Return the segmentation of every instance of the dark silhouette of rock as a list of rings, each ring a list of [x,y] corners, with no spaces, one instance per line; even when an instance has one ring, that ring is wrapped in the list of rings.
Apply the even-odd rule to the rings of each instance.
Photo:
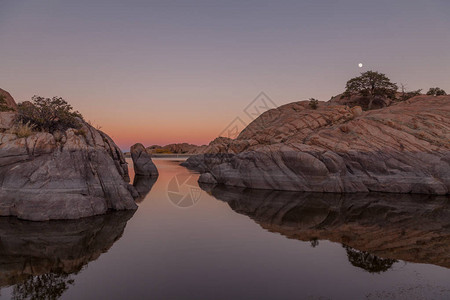
[[[249,189],[220,185],[200,184],[201,188],[220,200],[227,202],[234,211],[248,216],[268,231],[280,233],[289,238],[307,242],[325,240],[342,243],[352,264],[371,272],[384,272],[397,260],[432,264],[450,268],[450,200],[448,196],[376,193],[361,193],[345,194],[296,192]]]
[[[157,177],[154,177],[137,175],[134,177],[133,186],[137,193],[135,197],[135,201],[139,203],[143,201],[146,196],[151,190],[153,186],[157,180]]]
[[[138,143],[131,147],[130,151],[134,166],[134,171],[136,175],[145,176],[158,177],[158,171],[152,160],[150,155],[147,152],[145,148],[142,144]]]

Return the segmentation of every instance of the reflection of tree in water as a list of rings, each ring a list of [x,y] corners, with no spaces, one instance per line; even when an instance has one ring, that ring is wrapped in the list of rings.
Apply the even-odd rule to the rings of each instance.
[[[15,218],[0,218],[0,289],[4,287],[12,287],[11,293],[14,299],[59,299],[74,283],[73,279],[88,263],[97,259],[111,248],[113,244],[121,238],[128,221],[133,215],[135,211],[117,211],[98,216],[76,220],[37,222],[22,221]]]
[[[347,256],[349,261],[353,266],[361,268],[371,273],[380,273],[385,272],[391,268],[394,263],[399,262],[394,259],[387,259],[376,256],[368,252],[362,251],[355,249],[343,244],[343,246],[347,252]]]
[[[319,245],[319,241],[318,238],[315,237],[310,240],[311,246],[312,247],[314,248],[318,246]]]
[[[65,291],[69,288],[69,285],[73,285],[74,281],[69,274],[61,274],[49,273],[36,276],[32,276],[28,278],[25,282],[20,283],[15,286],[13,292],[13,300],[32,299],[47,299],[51,300],[60,298]]]

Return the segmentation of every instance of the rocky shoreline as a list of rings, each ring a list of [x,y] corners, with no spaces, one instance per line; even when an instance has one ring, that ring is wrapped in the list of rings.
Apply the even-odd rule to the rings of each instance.
[[[0,112],[0,181],[0,216],[15,216],[21,219],[40,221],[55,219],[74,219],[106,213],[109,210],[133,210],[137,208],[134,198],[140,195],[130,183],[128,167],[122,152],[110,137],[103,132],[94,128],[86,122],[79,120],[81,128],[70,128],[64,131],[46,132],[33,132],[26,136],[9,132],[14,125],[16,112],[12,112]],[[149,169],[153,164],[150,157],[135,162],[138,166],[143,163]]]
[[[450,193],[450,96],[418,96],[405,101],[379,109],[364,112],[358,107],[351,107],[329,103],[321,103],[317,109],[311,109],[306,101],[294,102],[266,112],[246,127],[235,140],[220,138],[210,144],[204,153],[190,158],[183,165],[202,173],[198,182],[252,188],[297,191],[346,193],[366,192],[416,193],[444,195]]]

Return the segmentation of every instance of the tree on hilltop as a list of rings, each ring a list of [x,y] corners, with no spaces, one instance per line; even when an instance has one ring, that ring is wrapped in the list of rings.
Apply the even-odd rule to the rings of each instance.
[[[37,129],[52,133],[55,131],[60,130],[64,131],[69,128],[79,129],[81,126],[80,120],[84,119],[78,111],[73,111],[73,107],[62,98],[58,97],[46,98],[38,96],[34,96],[31,102],[23,102],[18,105],[18,109],[19,121],[25,124],[27,123],[32,125]]]
[[[434,88],[430,88],[428,92],[425,94],[435,96],[447,95],[447,93],[442,89],[438,87],[432,87]]]
[[[387,98],[394,99],[396,92],[398,88],[396,84],[391,82],[389,78],[384,74],[374,71],[368,71],[363,73],[359,76],[351,79],[346,83],[346,91],[344,92],[344,96],[349,97],[354,94],[360,95],[369,99],[368,110],[370,110],[375,99],[378,98]]]

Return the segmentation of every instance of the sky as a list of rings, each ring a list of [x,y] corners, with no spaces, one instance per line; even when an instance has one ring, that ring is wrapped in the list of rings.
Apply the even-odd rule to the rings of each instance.
[[[122,149],[127,150],[133,143],[140,142],[147,146],[181,142],[205,144],[221,134],[237,117],[240,124],[247,124],[253,119],[243,110],[263,91],[276,106],[313,97],[325,101],[343,91],[347,80],[367,70],[381,71],[398,84],[403,83],[410,90],[438,86],[450,92],[450,0],[375,0],[234,1],[182,1],[168,0],[156,1],[76,0],[0,0],[0,87],[10,92],[17,102],[30,100],[33,95],[63,97],[89,120],[111,136]]]

